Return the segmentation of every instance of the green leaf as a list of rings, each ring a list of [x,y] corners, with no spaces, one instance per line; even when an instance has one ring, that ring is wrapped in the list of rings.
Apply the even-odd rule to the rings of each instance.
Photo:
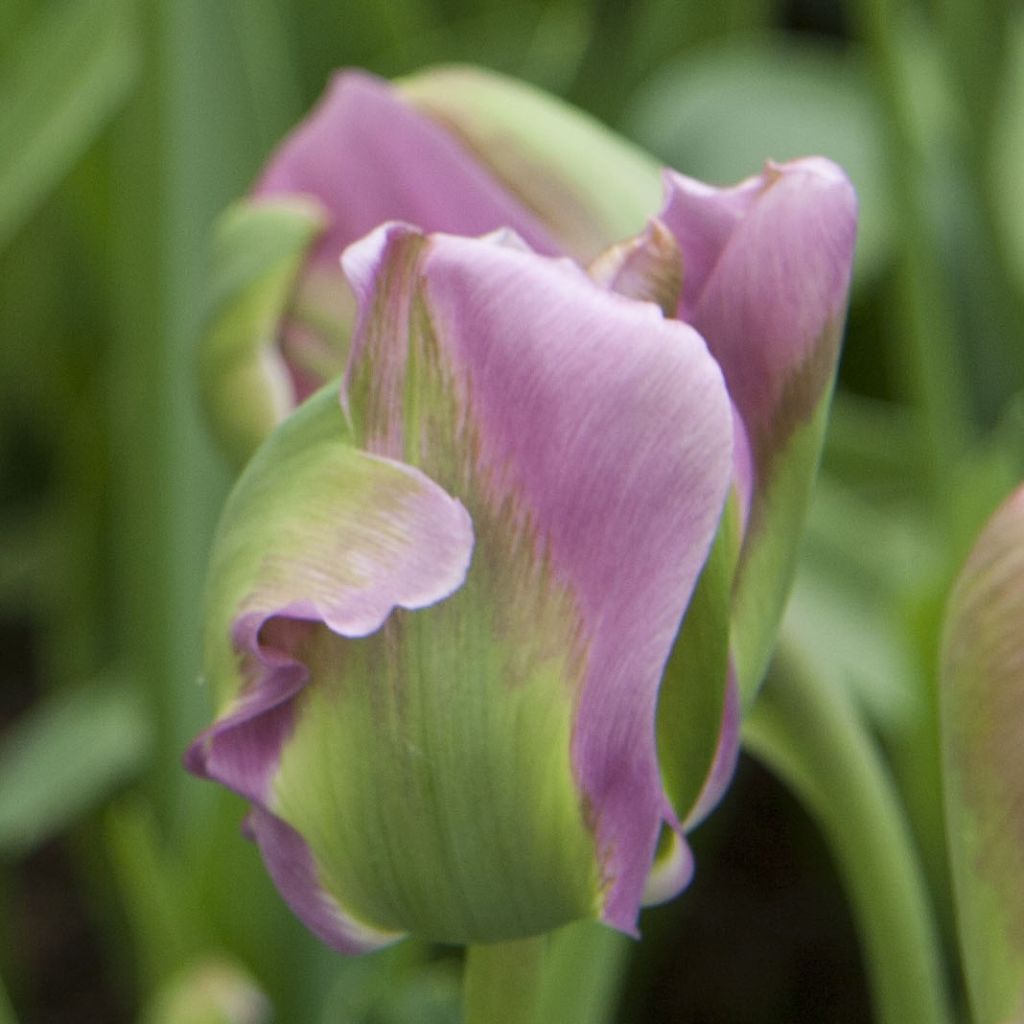
[[[789,37],[768,34],[695,49],[661,67],[637,92],[625,122],[629,134],[683,173],[719,184],[728,184],[757,173],[768,158],[780,161],[807,155],[827,155],[845,168],[862,202],[856,268],[861,275],[877,273],[889,246],[883,164],[867,80],[859,55],[820,44],[793,42]]]
[[[0,750],[0,855],[19,856],[61,831],[102,802],[113,789],[135,776],[142,769],[151,747],[151,727],[139,697],[123,680],[103,679],[45,699],[4,735]]]
[[[1019,280],[1024,280],[1024,211],[1020,202],[1020,177],[1024,167],[1024,124],[1019,116],[1024,93],[1024,18],[1018,18],[1011,36],[1013,58],[1009,63],[1010,70],[997,108],[999,128],[993,133],[995,197],[1001,214],[1000,218],[1013,267]]]
[[[821,670],[834,684],[847,689],[876,725],[888,736],[899,736],[923,710],[920,696],[916,690],[909,656],[892,624],[892,610],[887,608],[882,593],[873,602],[864,594],[846,585],[841,574],[829,571],[819,562],[808,559],[801,563],[786,612],[785,623],[794,640],[806,648],[828,651],[828,658],[822,660]]]
[[[784,632],[770,676],[743,725],[744,747],[766,765],[796,794],[818,823],[836,859],[861,936],[865,964],[879,1024],[952,1024],[941,958],[941,947],[918,856],[894,785],[873,738],[844,687],[835,685],[825,669],[827,648],[805,648],[789,633]]]
[[[66,174],[132,91],[139,63],[139,47],[129,19],[126,0],[69,0],[47,6],[20,42],[11,63],[11,69],[0,85],[0,250],[4,247]]]

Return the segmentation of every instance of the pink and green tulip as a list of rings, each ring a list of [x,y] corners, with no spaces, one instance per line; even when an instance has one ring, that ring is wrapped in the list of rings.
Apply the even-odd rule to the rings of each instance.
[[[284,422],[245,471],[224,514],[211,571],[206,665],[220,705],[217,721],[190,749],[189,767],[236,790],[252,803],[250,827],[275,881],[298,915],[324,940],[346,952],[370,948],[407,932],[449,942],[490,942],[539,933],[575,919],[594,918],[633,932],[662,825],[681,828],[661,781],[654,737],[659,680],[693,587],[714,539],[732,476],[732,410],[719,368],[693,328],[599,287],[571,262],[542,257],[511,236],[467,239],[387,224],[345,252],[344,267],[358,301],[359,318],[340,398],[328,387]],[[685,882],[685,856],[676,856],[676,878],[660,884],[670,889]]]
[[[460,69],[427,73],[394,89],[364,74],[340,75],[319,108],[278,151],[252,196],[223,221],[207,354],[209,404],[241,459],[260,444],[226,508],[210,572],[205,665],[218,699],[218,720],[191,748],[189,765],[252,801],[251,829],[284,896],[317,934],[342,950],[366,949],[407,931],[450,941],[499,941],[590,916],[632,932],[641,901],[668,898],[687,882],[691,863],[683,835],[720,798],[736,757],[741,697],[754,694],[773,642],[820,447],[852,264],[856,200],[842,171],[819,158],[772,166],[732,189],[717,189],[666,171],[580,114],[496,76]]]
[[[997,511],[977,541],[952,592],[947,612],[942,663],[941,712],[947,821],[960,939],[976,1024],[1003,1024],[1024,1019],[1024,712],[1024,491],[1021,487]]]

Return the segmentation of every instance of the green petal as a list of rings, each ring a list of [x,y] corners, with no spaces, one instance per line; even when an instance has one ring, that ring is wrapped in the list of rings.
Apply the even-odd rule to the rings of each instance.
[[[378,628],[394,606],[417,608],[441,599],[462,583],[472,548],[472,528],[465,510],[418,470],[352,448],[348,424],[338,404],[336,386],[328,385],[305,403],[280,426],[252,460],[228,500],[214,543],[206,598],[205,669],[216,695],[221,717],[282,662],[264,659],[260,631],[273,617],[322,623],[343,636],[362,636]]]
[[[775,639],[795,570],[798,547],[817,472],[830,407],[831,391],[830,385],[808,422],[795,426],[773,462],[771,474],[759,493],[748,522],[740,566],[734,589],[732,627],[737,674],[745,704],[752,701],[764,676],[774,648]],[[838,336],[838,326],[829,327]]]
[[[444,602],[413,613],[395,612],[378,633],[364,639],[345,641],[321,631],[304,656],[316,682],[298,697],[294,731],[283,751],[269,808],[303,835],[315,857],[322,885],[355,917],[381,930],[407,930],[433,940],[459,943],[495,941],[543,932],[572,920],[600,915],[597,853],[570,767],[573,658],[560,643],[538,657],[536,637],[526,644],[514,611],[494,605],[494,583],[482,566],[475,566],[464,587]],[[549,606],[548,622],[566,619],[565,610]]]
[[[202,398],[214,432],[231,460],[240,466],[295,404],[290,374],[276,344],[280,320],[287,307],[309,247],[324,226],[324,214],[314,203],[297,198],[283,200],[236,203],[222,215],[215,234],[207,315],[200,370]]]
[[[515,197],[537,214],[571,255],[586,265],[609,245],[642,231],[648,218],[661,207],[662,189],[659,165],[646,153],[619,137],[588,115],[525,84],[477,68],[454,66],[438,68],[395,82],[404,96],[418,109],[451,130]]]
[[[740,525],[736,498],[727,504],[714,546],[703,569],[666,668],[658,700],[657,726],[659,761],[666,791],[680,820],[685,820],[697,803],[713,767],[721,736],[729,673],[729,630],[733,578],[739,553]]]

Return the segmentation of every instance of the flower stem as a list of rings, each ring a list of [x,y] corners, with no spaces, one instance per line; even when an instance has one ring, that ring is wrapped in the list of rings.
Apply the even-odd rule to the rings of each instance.
[[[473,945],[467,948],[464,982],[464,1024],[541,1024],[540,1011],[544,956],[548,936],[543,936],[501,943]]]
[[[776,772],[804,802],[827,836],[843,877],[861,935],[862,946],[880,1024],[948,1024],[952,1020],[943,972],[940,944],[917,856],[893,783],[872,740],[844,691],[819,679],[803,656],[789,649],[778,658],[762,694],[743,725],[746,748]]]
[[[955,523],[957,512],[948,489],[949,466],[962,456],[972,435],[964,373],[953,327],[955,321],[940,257],[941,248],[926,204],[929,188],[920,130],[914,112],[914,88],[910,81],[899,29],[904,20],[904,6],[896,0],[859,0],[851,9],[872,65],[879,103],[896,218],[901,262],[898,279],[904,306],[898,325],[899,352],[909,397],[919,421],[919,439],[936,512]]]
[[[545,956],[543,989],[541,1003],[540,1024],[608,1024],[615,1019],[624,977],[634,943],[629,937],[595,921],[580,921],[562,927],[551,934]]]

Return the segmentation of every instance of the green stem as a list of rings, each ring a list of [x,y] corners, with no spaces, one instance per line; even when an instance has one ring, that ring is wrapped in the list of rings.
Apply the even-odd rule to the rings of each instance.
[[[581,921],[566,926],[552,933],[545,957],[540,1019],[541,1024],[609,1024],[614,1018],[629,957],[634,944],[628,936],[595,921]]]
[[[861,0],[853,6],[873,67],[891,176],[891,184],[901,244],[901,279],[904,307],[900,331],[901,353],[909,396],[919,421],[919,435],[936,510],[956,521],[948,490],[948,467],[962,455],[971,436],[968,403],[962,384],[964,378],[958,357],[949,292],[938,256],[940,249],[924,202],[928,191],[918,123],[913,108],[913,91],[907,77],[899,30],[905,11],[898,0]]]
[[[547,936],[531,938],[501,943],[474,945],[467,948],[464,984],[464,1024],[541,1024],[540,1011],[544,958]]]
[[[878,1020],[882,1024],[949,1024],[951,1019],[939,941],[919,862],[891,779],[872,740],[846,694],[819,677],[802,658],[789,649],[777,661],[766,687],[744,725],[745,746],[788,784],[817,819],[831,845],[846,886],[860,933]]]

